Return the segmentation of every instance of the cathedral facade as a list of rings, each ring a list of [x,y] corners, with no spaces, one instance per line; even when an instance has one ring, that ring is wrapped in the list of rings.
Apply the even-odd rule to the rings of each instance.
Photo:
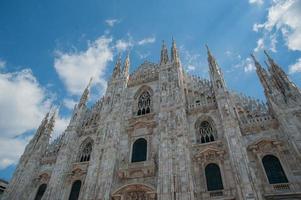
[[[123,63],[118,57],[104,96],[91,107],[86,106],[89,94],[89,85],[84,91],[79,102],[75,107],[68,127],[60,137],[50,143],[50,137],[55,121],[55,112],[46,115],[26,149],[20,160],[9,186],[3,196],[3,200],[196,200],[219,199],[254,200],[273,199],[301,199],[301,92],[288,78],[286,74],[267,53],[268,69],[263,68],[253,55],[256,71],[262,84],[267,101],[263,103],[244,95],[229,91],[224,80],[222,71],[208,48],[209,80],[191,76],[183,71],[175,42],[173,40],[170,53],[163,42],[159,63],[144,62],[133,73],[129,74],[130,60],[128,55]]]

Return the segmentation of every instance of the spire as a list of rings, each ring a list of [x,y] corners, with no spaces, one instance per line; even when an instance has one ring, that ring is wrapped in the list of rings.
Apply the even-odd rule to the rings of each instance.
[[[271,57],[265,49],[264,52],[268,59],[269,65],[269,69],[274,83],[277,88],[284,94],[285,92],[285,90],[290,90],[290,87],[292,84],[285,72],[283,71]]]
[[[87,101],[89,96],[89,91],[93,78],[91,77],[89,82],[82,95],[79,103],[78,108],[79,108],[86,104]]]
[[[55,122],[56,115],[59,109],[58,107],[57,110],[56,108],[52,114],[52,116],[51,116],[47,125],[47,129],[49,136],[53,130]]]
[[[251,56],[254,62],[256,68],[256,72],[264,88],[265,92],[271,93],[269,92],[271,92],[271,88],[270,84],[268,80],[269,79],[267,71],[263,68],[262,67],[253,54],[251,54]]]
[[[216,74],[220,75],[221,74],[220,71],[219,67],[216,60],[211,53],[211,52],[208,46],[206,45],[204,46],[206,46],[208,58],[206,59],[208,59],[209,69],[212,74],[216,73]]]
[[[127,56],[124,63],[123,71],[123,75],[126,77],[127,77],[129,73],[130,61],[129,52],[128,50]]]
[[[176,45],[176,43],[173,37],[172,36],[172,40],[171,55],[171,61],[174,62],[179,62],[178,51]]]
[[[118,56],[116,63],[114,68],[112,77],[115,78],[119,76],[121,71],[121,64],[122,66],[121,62],[122,64],[121,57],[121,53],[119,53]]]
[[[168,55],[168,51],[164,41],[163,39],[162,43],[161,56],[160,60],[160,64],[166,64],[169,60]]]

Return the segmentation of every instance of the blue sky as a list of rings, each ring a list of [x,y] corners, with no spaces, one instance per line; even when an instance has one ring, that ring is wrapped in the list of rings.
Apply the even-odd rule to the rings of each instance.
[[[92,75],[94,78],[90,105],[102,96],[106,86],[106,81],[110,76],[117,53],[121,52],[124,58],[127,50],[130,50],[131,66],[131,72],[145,60],[158,63],[162,39],[170,46],[172,35],[175,39],[180,52],[182,65],[188,73],[208,78],[205,44],[208,44],[223,71],[228,87],[236,91],[264,100],[262,88],[256,75],[254,66],[250,59],[249,54],[253,51],[263,65],[264,58],[262,49],[267,49],[275,60],[279,63],[297,85],[301,87],[301,21],[301,0],[236,0],[222,1],[218,0],[204,1],[193,0],[179,1],[172,0],[158,1],[144,1],[138,0],[126,1],[116,0],[104,1],[94,0],[82,1],[74,0],[30,1],[13,0],[0,2],[0,153],[0,178],[10,179],[16,164],[26,145],[46,112],[50,109],[51,105],[57,106],[62,104],[57,120],[53,138],[61,134],[68,122],[73,107]]]

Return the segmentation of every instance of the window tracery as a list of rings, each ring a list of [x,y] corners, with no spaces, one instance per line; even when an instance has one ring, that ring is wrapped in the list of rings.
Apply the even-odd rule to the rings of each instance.
[[[211,125],[208,121],[205,121],[201,122],[201,123],[199,127],[200,141],[201,143],[205,143],[215,141],[214,132],[214,131]]]
[[[92,143],[90,142],[88,142],[84,147],[81,152],[80,158],[80,162],[85,162],[90,160],[90,156],[92,151]]]
[[[143,92],[140,96],[138,100],[138,109],[137,114],[138,116],[147,114],[151,112],[151,97],[148,91],[144,91],[146,92]]]

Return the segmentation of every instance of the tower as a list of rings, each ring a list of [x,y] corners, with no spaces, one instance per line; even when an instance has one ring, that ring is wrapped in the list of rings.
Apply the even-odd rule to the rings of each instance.
[[[162,44],[161,56],[159,70],[160,104],[159,122],[160,142],[158,153],[159,164],[158,169],[158,183],[157,187],[158,195],[157,199],[164,200],[180,199],[195,200],[194,196],[192,174],[190,166],[191,166],[191,160],[188,145],[188,134],[184,131],[188,128],[185,107],[185,99],[183,77],[183,73],[178,56],[176,45],[173,39],[172,44],[171,62],[170,60],[169,62],[167,49],[165,43]],[[176,120],[177,124],[171,124]]]
[[[248,167],[248,163],[249,163],[246,149],[245,149],[240,141],[242,141],[242,134],[239,126],[238,119],[236,114],[235,107],[231,99],[228,91],[221,71],[216,60],[212,55],[208,47],[206,45],[208,57],[209,72],[211,81],[217,104],[218,110],[223,127],[224,136],[227,143],[230,158],[231,162],[231,167],[236,170],[235,178],[236,184],[239,185],[238,190],[238,195],[240,199],[260,199],[260,190],[256,186],[254,180],[255,178],[251,168]]]

